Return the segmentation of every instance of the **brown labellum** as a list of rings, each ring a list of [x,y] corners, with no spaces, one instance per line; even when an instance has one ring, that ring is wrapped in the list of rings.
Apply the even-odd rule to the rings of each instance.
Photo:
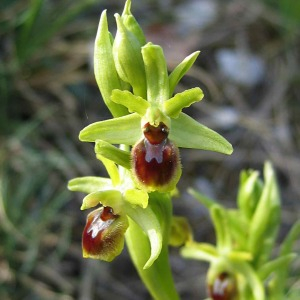
[[[138,183],[150,191],[154,190],[163,191],[169,191],[175,188],[181,174],[181,168],[178,148],[173,142],[168,139],[168,128],[161,122],[157,128],[146,123],[144,130],[144,136],[146,137],[135,145],[132,150],[132,156],[133,172]]]
[[[210,297],[214,300],[232,300],[236,299],[236,287],[235,280],[231,275],[226,272],[223,272],[216,278],[212,285],[209,285],[208,290],[209,288],[209,293]]]
[[[102,207],[93,211],[87,216],[87,220],[82,236],[82,240],[83,256],[86,257],[110,261],[121,252],[124,244],[124,233],[127,227],[127,218],[126,221],[121,216],[113,214],[113,209],[109,207]]]

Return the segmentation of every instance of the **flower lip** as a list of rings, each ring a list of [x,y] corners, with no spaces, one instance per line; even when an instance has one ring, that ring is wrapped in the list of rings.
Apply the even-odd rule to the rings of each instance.
[[[145,124],[143,129],[143,133],[145,137],[149,142],[150,144],[155,145],[160,144],[165,140],[167,139],[169,132],[169,128],[162,122],[161,121],[157,127],[150,125],[149,121],[148,123]]]

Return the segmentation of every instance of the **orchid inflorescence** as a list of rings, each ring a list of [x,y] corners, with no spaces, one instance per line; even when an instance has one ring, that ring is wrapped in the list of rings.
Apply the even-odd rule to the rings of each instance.
[[[95,155],[106,168],[109,178],[89,176],[72,179],[68,186],[70,190],[86,193],[81,208],[83,210],[94,208],[88,215],[82,238],[83,257],[110,261],[120,254],[124,246],[125,239],[133,262],[153,298],[160,300],[175,300],[179,298],[174,285],[168,259],[168,244],[179,246],[185,243],[183,255],[193,257],[199,247],[193,242],[188,223],[185,218],[173,216],[171,199],[182,172],[179,152],[179,148],[199,149],[229,154],[233,151],[230,143],[217,133],[188,116],[181,110],[202,99],[204,95],[201,89],[197,87],[175,94],[177,84],[192,66],[199,54],[199,50],[186,57],[169,75],[163,50],[160,46],[147,42],[142,30],[131,12],[131,1],[127,0],[122,15],[115,14],[117,29],[115,37],[109,32],[106,11],[102,12],[96,37],[94,52],[94,73],[103,99],[113,118],[91,124],[82,130],[78,136],[81,141],[95,143]],[[214,278],[214,282],[224,283],[232,294],[236,293],[236,278],[231,275],[231,269],[224,268]],[[219,217],[222,211],[219,207],[213,210]],[[211,249],[216,257],[219,250]]]
[[[94,177],[86,177],[76,178],[70,181],[69,188],[74,191],[79,191],[89,193],[84,199],[81,209],[87,209],[101,205],[95,211],[89,214],[83,237],[83,252],[85,257],[97,258],[110,261],[119,254],[124,242],[124,234],[128,226],[127,216],[135,222],[148,234],[152,250],[151,256],[145,267],[150,267],[159,254],[162,242],[162,234],[157,217],[148,205],[149,192],[170,193],[175,189],[181,175],[181,166],[178,147],[209,150],[229,154],[233,151],[231,145],[220,135],[183,113],[182,109],[203,98],[203,93],[200,88],[195,88],[173,95],[177,84],[193,64],[199,53],[195,52],[182,61],[171,74],[168,74],[166,61],[161,47],[145,41],[144,34],[130,11],[131,2],[127,0],[122,16],[116,14],[117,31],[114,39],[108,30],[106,11],[102,13],[95,43],[94,59],[96,80],[105,103],[113,115],[112,119],[96,122],[81,130],[79,137],[81,141],[94,142],[96,155],[105,165],[110,178]]]

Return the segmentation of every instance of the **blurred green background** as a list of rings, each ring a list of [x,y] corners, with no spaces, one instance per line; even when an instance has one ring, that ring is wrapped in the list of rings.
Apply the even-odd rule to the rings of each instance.
[[[130,261],[126,249],[112,264],[83,259],[81,255],[81,235],[87,212],[80,212],[82,195],[66,191],[67,180],[77,176],[92,175],[106,175],[103,166],[94,158],[93,145],[78,142],[78,131],[92,122],[111,117],[103,103],[93,75],[93,44],[101,11],[107,7],[111,33],[115,31],[114,12],[122,12],[124,0],[70,0],[66,1],[44,0],[1,0],[0,5],[0,300],[71,299],[128,299],[133,300],[150,299]],[[186,55],[196,50],[202,51],[194,67],[179,85],[178,92],[190,87],[199,86],[205,91],[205,99],[185,111],[198,120],[219,132],[233,144],[235,151],[230,157],[202,151],[182,150],[183,176],[179,185],[181,196],[173,200],[175,213],[188,216],[198,241],[214,242],[214,234],[207,212],[184,192],[191,186],[212,197],[219,199],[229,206],[234,206],[240,172],[242,168],[261,169],[266,158],[272,161],[278,174],[283,203],[282,220],[279,242],[300,215],[300,88],[300,2],[296,0],[268,0],[262,1],[228,0],[168,1],[132,0],[132,11],[145,31],[148,40],[162,45],[171,71]],[[179,257],[177,249],[171,249],[171,260],[178,290],[184,300],[205,299],[205,264],[186,261]],[[290,285],[300,290],[300,263],[298,259],[292,266]],[[299,240],[294,249],[299,252],[300,246]]]

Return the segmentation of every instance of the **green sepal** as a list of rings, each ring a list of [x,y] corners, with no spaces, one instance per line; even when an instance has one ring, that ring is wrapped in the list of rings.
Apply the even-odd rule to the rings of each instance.
[[[121,16],[124,26],[126,27],[128,31],[132,33],[138,40],[142,46],[145,45],[146,41],[146,39],[142,29],[141,28],[133,15],[132,16],[131,9],[131,0],[127,0],[125,4],[123,12]]]
[[[173,70],[169,76],[169,96],[170,98],[173,94],[176,86],[181,79],[191,67],[194,63],[200,52],[201,51],[196,51],[188,56]]]
[[[119,191],[115,190],[108,190],[104,191],[99,191],[88,194],[83,200],[82,207],[81,205],[81,210],[83,210],[91,208],[97,206],[98,204],[102,204],[104,206],[112,207],[115,214],[119,214],[122,210],[123,205],[122,200],[122,195]]]
[[[112,161],[118,165],[122,166],[127,169],[131,169],[130,156],[130,152],[122,150],[114,146],[109,143],[102,140],[96,140],[95,147],[95,152],[97,156],[100,155],[100,157],[101,161],[103,156],[104,157]]]
[[[111,144],[118,144],[133,145],[140,139],[142,135],[141,126],[141,119],[139,115],[135,113],[121,117],[98,122],[89,125],[82,130],[79,135],[79,140],[87,142],[94,142],[97,140],[103,140]]]
[[[142,55],[145,67],[146,76],[147,82],[147,100],[152,103],[160,104],[169,98],[169,87],[168,74],[166,62],[163,51],[161,47],[157,45],[153,45],[151,42],[142,47]]]
[[[149,199],[148,193],[145,192],[141,190],[135,189],[127,189],[124,193],[123,197],[125,198],[123,199],[132,205],[139,205],[140,207],[145,208],[148,206],[148,197]]]
[[[113,55],[117,72],[121,79],[131,85],[133,89],[133,93],[146,99],[146,91],[147,91],[145,70],[141,52],[141,45],[139,41],[134,34],[127,29],[123,23],[123,21],[119,14],[115,14],[116,21],[117,25],[117,31],[113,46]]]
[[[151,251],[150,256],[143,267],[143,269],[149,268],[158,257],[161,251],[162,247],[162,229],[156,215],[153,211],[149,205],[144,209],[138,206],[133,207],[127,204],[126,209],[126,213],[134,222],[138,224],[143,231],[147,234],[150,244]],[[139,243],[138,239],[136,243]]]
[[[201,100],[204,96],[203,92],[200,88],[196,87],[198,88],[193,88],[177,94],[173,97],[167,100],[163,103],[164,109],[164,111],[169,117],[173,118],[177,118],[182,110],[183,108],[188,107],[192,104],[196,102]]]
[[[110,34],[108,30],[106,11],[103,11],[101,16],[97,33],[95,41],[94,54],[94,69],[95,77],[104,101],[106,105],[114,117],[119,117],[128,114],[127,109],[123,106],[112,102],[110,98],[112,90],[117,89],[122,89],[122,85],[121,80],[118,75],[115,66],[112,51],[112,47]]]
[[[196,149],[200,149],[218,152],[226,154],[232,154],[233,149],[230,143],[220,135],[214,131],[203,125],[194,120],[194,119],[183,113],[180,113],[178,119],[171,119],[171,128],[169,138],[179,147]]]
[[[94,192],[101,190],[108,189],[106,190],[113,188],[112,182],[111,179],[93,176],[84,176],[86,177],[81,177],[75,178],[69,181],[68,185],[68,189],[71,191],[76,191],[86,193],[88,194]]]
[[[116,103],[121,104],[128,108],[129,112],[135,112],[141,116],[141,117],[146,114],[146,112],[150,105],[148,101],[147,101],[141,97],[133,95],[132,93],[128,91],[114,90],[112,93],[111,99]]]
[[[183,247],[180,250],[181,255],[185,258],[192,259],[201,260],[206,261],[212,263],[217,261],[218,259],[218,252],[216,248],[210,244],[206,243],[203,243],[191,242],[189,243],[188,243]]]

